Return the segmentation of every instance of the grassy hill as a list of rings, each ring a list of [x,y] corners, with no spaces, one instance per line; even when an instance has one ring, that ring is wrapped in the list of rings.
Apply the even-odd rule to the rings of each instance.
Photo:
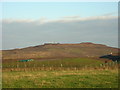
[[[30,47],[19,49],[7,50],[3,50],[2,55],[3,55],[3,59],[22,59],[37,58],[59,58],[63,57],[61,58],[68,57],[98,57],[104,55],[112,53],[110,52],[114,53],[118,53],[118,49],[117,48],[109,47],[105,45],[99,44],[90,43],[86,43],[70,44],[48,44],[50,43],[42,45]]]
[[[98,59],[98,57],[103,55],[110,54],[112,51],[113,55],[118,53],[118,49],[99,44],[87,43],[81,43],[79,44],[47,44],[31,47],[19,49],[7,50],[3,50],[2,55],[3,55],[2,72],[2,87],[5,88],[118,88],[118,70],[119,64],[115,62],[111,62],[105,63],[103,59]],[[25,62],[19,62],[20,59],[29,59],[31,58],[35,59],[33,60],[35,61]]]

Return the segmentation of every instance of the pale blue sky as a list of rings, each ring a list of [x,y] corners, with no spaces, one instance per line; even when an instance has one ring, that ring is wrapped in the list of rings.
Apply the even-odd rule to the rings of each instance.
[[[49,19],[54,19],[66,16],[72,16],[77,15],[83,17],[94,16],[98,16],[110,13],[115,13],[117,14],[118,3],[116,2],[93,2],[95,3],[91,2],[65,2],[67,3],[63,2],[46,2],[48,3],[42,2],[15,2],[17,3],[10,2],[6,2],[8,3],[3,3],[3,18],[7,18],[22,19],[38,19],[42,17],[45,17]]]
[[[38,45],[49,42],[70,43],[71,43],[91,42],[96,43],[103,44],[114,47],[118,47],[118,24],[117,20],[118,8],[118,3],[116,2],[65,2],[17,2],[8,2],[6,3],[2,3],[2,16],[0,13],[0,17],[2,17],[3,21],[3,26],[2,30],[3,38],[3,48],[1,49],[8,49],[21,48]],[[29,21],[32,19],[34,21]],[[42,19],[47,18],[44,20]]]

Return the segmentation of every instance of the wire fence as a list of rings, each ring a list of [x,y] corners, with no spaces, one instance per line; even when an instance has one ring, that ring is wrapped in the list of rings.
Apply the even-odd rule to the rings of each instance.
[[[41,66],[36,66],[34,63],[32,67],[30,67],[26,64],[24,63],[22,67],[20,66],[18,65],[20,64],[14,65],[11,66],[11,65],[2,69],[4,71],[37,71],[41,70],[45,71],[60,70],[87,70],[96,69],[100,70],[105,69],[118,69],[120,66],[120,64],[117,62],[107,62],[109,63],[104,63],[97,65],[92,66],[88,65],[82,66],[70,66],[70,65],[66,67],[66,66],[63,65],[65,64],[61,64],[58,66],[52,66],[44,65],[44,64]]]

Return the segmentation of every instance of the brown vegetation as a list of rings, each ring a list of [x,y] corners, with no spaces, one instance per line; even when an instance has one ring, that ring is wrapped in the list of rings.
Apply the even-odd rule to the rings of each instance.
[[[2,51],[3,59],[3,60],[6,59],[23,59],[38,58],[58,58],[63,57],[61,58],[68,57],[90,57],[88,58],[93,57],[91,58],[95,57],[98,57],[104,55],[110,54],[112,51],[113,55],[114,53],[118,53],[118,49],[117,48],[109,47],[105,45],[100,44],[86,43],[79,43],[77,44],[47,44],[36,46],[30,47],[19,49],[8,50],[4,50]]]

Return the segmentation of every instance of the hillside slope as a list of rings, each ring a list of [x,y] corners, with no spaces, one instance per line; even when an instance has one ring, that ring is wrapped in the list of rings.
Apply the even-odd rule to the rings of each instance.
[[[118,49],[117,48],[109,47],[105,45],[99,44],[90,43],[86,43],[70,44],[61,44],[57,43],[59,44],[47,44],[36,46],[30,47],[19,49],[7,50],[3,50],[2,55],[3,55],[3,59],[21,59],[36,58],[57,58],[72,57],[98,57],[104,55],[110,54],[111,52],[114,53],[118,53]]]

